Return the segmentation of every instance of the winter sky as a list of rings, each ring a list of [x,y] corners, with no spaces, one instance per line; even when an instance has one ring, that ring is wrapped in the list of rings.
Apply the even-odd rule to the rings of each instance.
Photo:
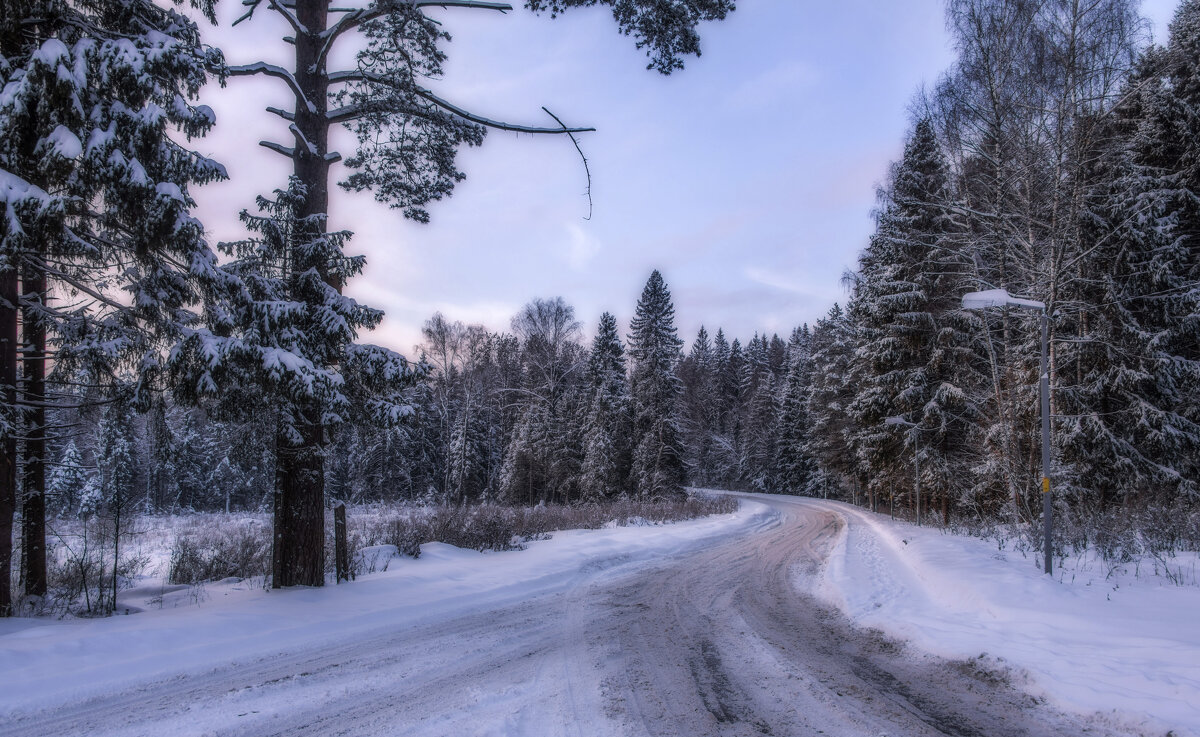
[[[597,128],[579,139],[591,167],[594,210],[589,221],[582,162],[568,138],[490,132],[481,148],[460,152],[459,167],[468,177],[448,200],[431,205],[432,224],[413,224],[366,194],[334,193],[330,226],[355,231],[349,251],[368,255],[367,271],[346,292],[388,314],[380,330],[363,338],[411,355],[422,324],[433,312],[500,331],[530,298],[564,296],[591,333],[601,312],[610,311],[626,326],[649,271],[660,268],[673,294],[681,337],[690,343],[700,324],[745,339],[757,331],[786,333],[802,322],[812,323],[844,295],[839,280],[869,236],[875,189],[902,150],[912,96],[922,85],[932,85],[953,60],[940,0],[743,0],[727,20],[702,27],[703,56],[668,78],[647,70],[645,55],[619,34],[606,9],[575,10],[557,19],[532,15],[515,0],[511,14],[454,8],[434,11],[453,36],[444,79],[430,85],[444,97],[493,119],[550,126],[543,104],[569,124]],[[278,80],[237,78],[203,96],[217,113],[218,128],[197,146],[226,165],[231,181],[199,189],[200,215],[214,242],[241,236],[235,213],[286,181],[288,162],[256,145],[261,138],[290,144],[283,121],[261,110],[267,104],[290,108],[289,94]],[[290,48],[277,39],[288,32],[266,16],[230,29],[241,4],[221,3],[221,27],[208,32],[232,64],[264,60],[286,63]],[[1161,42],[1178,0],[1147,0],[1142,7]],[[349,139],[334,144],[346,156],[353,150]]]

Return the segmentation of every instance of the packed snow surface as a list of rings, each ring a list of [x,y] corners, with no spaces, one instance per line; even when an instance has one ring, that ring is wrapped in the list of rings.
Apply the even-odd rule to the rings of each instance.
[[[199,589],[165,585],[125,593],[121,601],[149,607],[136,615],[60,622],[28,619],[0,620],[0,734],[120,734],[322,734],[334,726],[359,734],[392,734],[399,723],[411,734],[741,734],[753,725],[838,735],[959,733],[964,723],[982,734],[1038,734],[1045,709],[1038,701],[1084,715],[1085,729],[1070,727],[1060,733],[1200,735],[1200,586],[1178,586],[1140,570],[1117,573],[1075,566],[1062,575],[1044,576],[1034,560],[989,542],[889,520],[842,503],[745,494],[738,513],[671,525],[560,532],[521,551],[482,554],[439,544],[424,545],[421,559],[399,558],[386,545],[361,552],[379,571],[346,585],[272,592],[231,580]],[[869,632],[838,624],[795,590],[810,592],[857,623],[912,644],[899,651]],[[1036,699],[990,680],[992,672]]]
[[[531,542],[524,551],[481,553],[438,543],[424,544],[420,558],[392,558],[386,570],[343,585],[270,591],[244,583],[209,584],[200,591],[168,586],[123,593],[121,603],[162,599],[164,608],[105,619],[57,621],[17,618],[0,620],[0,720],[15,709],[49,708],[153,681],[199,673],[230,663],[357,640],[371,632],[486,610],[565,588],[600,567],[621,566],[627,569],[684,551],[709,537],[755,528],[769,516],[765,506],[749,502],[733,514],[667,525],[617,527],[599,530],[555,532],[551,539]]]
[[[1113,571],[1102,565],[1085,566],[1074,560],[1051,576],[1043,574],[1040,554],[1026,555],[1005,550],[996,542],[943,533],[935,527],[918,527],[841,503],[813,501],[845,518],[846,523],[824,568],[816,577],[798,575],[799,583],[842,610],[856,622],[911,642],[927,652],[951,658],[979,657],[1029,678],[1023,688],[1063,707],[1083,712],[1111,712],[1134,716],[1152,731],[1200,735],[1200,586],[1195,585],[1195,556],[1186,556],[1175,574],[1192,585],[1178,585],[1152,572],[1152,563]]]

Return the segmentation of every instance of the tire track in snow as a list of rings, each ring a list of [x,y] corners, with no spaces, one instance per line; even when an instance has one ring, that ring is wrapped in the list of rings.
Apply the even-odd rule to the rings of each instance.
[[[837,514],[794,498],[755,497],[775,509],[777,520],[742,535],[714,539],[652,565],[622,566],[619,558],[590,563],[570,588],[480,612],[374,631],[354,642],[233,664],[194,677],[170,679],[47,712],[18,714],[0,725],[0,735],[276,735],[433,736],[619,735],[669,737],[784,735],[953,735],[999,737],[1119,734],[1044,707],[994,676],[955,663],[915,654],[876,632],[854,628],[840,613],[795,590],[793,572],[818,571],[842,530]]]

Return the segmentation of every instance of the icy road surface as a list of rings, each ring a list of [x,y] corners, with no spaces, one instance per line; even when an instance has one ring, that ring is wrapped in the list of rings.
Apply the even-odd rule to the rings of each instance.
[[[679,538],[672,544],[569,559],[570,570],[440,600],[425,608],[404,598],[405,574],[393,571],[332,590],[256,594],[264,609],[218,602],[183,614],[165,611],[76,625],[36,626],[0,637],[0,664],[6,666],[0,696],[0,735],[339,735],[370,736],[571,735],[890,735],[1126,735],[1111,724],[1059,712],[1008,684],[1005,677],[976,663],[924,656],[874,631],[855,628],[832,607],[796,590],[796,582],[814,574],[840,541],[845,518],[829,505],[787,498],[754,497],[735,523],[687,523],[679,528],[704,534],[671,533],[671,527],[636,530],[645,539]],[[482,565],[536,560],[537,547],[528,551],[477,557]],[[396,600],[394,611],[378,608],[387,590]]]

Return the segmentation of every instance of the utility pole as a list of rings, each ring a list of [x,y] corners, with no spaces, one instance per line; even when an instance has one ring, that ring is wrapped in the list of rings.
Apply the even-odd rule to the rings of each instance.
[[[1052,544],[1053,514],[1050,491],[1050,466],[1051,462],[1050,439],[1050,413],[1048,356],[1049,334],[1049,316],[1044,302],[1014,297],[1002,288],[968,293],[962,297],[962,308],[967,309],[981,309],[999,307],[1013,307],[1041,312],[1040,327],[1041,338],[1040,357],[1040,409],[1042,470],[1041,489],[1043,500],[1044,569],[1045,574],[1052,574]]]

